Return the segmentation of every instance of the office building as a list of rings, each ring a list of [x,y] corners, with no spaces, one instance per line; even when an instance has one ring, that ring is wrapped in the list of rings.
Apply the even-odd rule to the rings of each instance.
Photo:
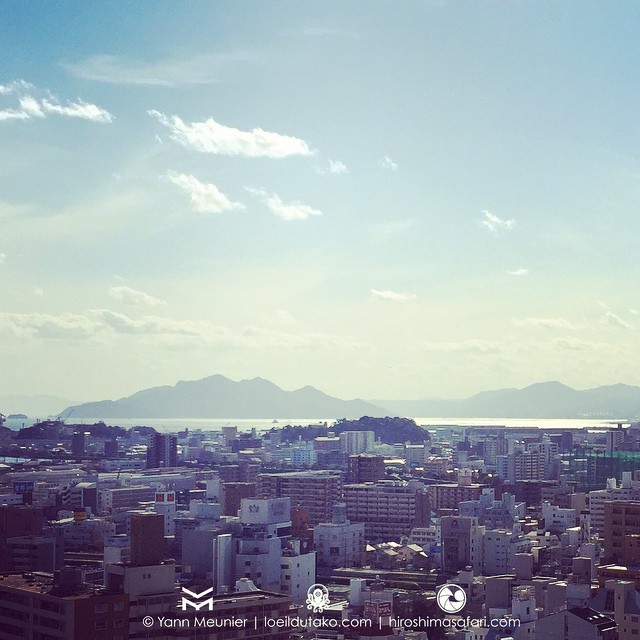
[[[173,467],[177,466],[177,437],[173,435],[155,433],[149,437],[147,453],[147,468]]]

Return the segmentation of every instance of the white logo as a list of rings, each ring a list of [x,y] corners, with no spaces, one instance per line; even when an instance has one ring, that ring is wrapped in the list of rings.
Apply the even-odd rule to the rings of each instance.
[[[439,607],[443,612],[452,614],[460,612],[465,607],[467,599],[465,591],[459,586],[455,584],[445,584],[438,590],[436,599]]]
[[[189,606],[196,609],[198,611],[207,605],[210,612],[213,608],[213,596],[202,602],[195,602],[183,596],[182,598],[181,607],[183,611]],[[198,601],[205,596],[213,592],[213,587],[207,589],[200,593],[193,592],[183,586],[182,591]]]
[[[311,610],[315,613],[322,613],[326,607],[330,604],[328,588],[322,584],[317,583],[308,588],[306,603],[307,605],[307,609]]]

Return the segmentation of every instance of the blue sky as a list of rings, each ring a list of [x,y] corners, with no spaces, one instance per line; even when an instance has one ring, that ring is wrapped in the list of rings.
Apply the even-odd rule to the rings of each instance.
[[[638,32],[640,9],[635,2],[201,2],[24,3],[8,1],[0,4],[0,35],[5,53],[0,60],[0,376],[5,394],[47,393],[84,400],[118,397],[146,387],[221,373],[235,379],[262,376],[290,389],[309,383],[337,396],[376,398],[461,397],[485,389],[557,379],[578,388],[621,382],[639,385],[638,198],[640,190]]]

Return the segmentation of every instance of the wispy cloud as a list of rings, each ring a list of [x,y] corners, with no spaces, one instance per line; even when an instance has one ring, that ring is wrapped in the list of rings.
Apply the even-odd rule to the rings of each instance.
[[[243,131],[239,129],[223,125],[210,118],[203,122],[197,122],[187,123],[177,116],[167,116],[155,110],[149,110],[149,114],[169,130],[171,138],[184,146],[201,152],[236,156],[281,158],[294,155],[312,155],[311,150],[305,141],[295,137],[267,131],[257,128],[250,131]]]
[[[487,210],[483,210],[484,217],[481,224],[488,228],[492,233],[496,233],[501,230],[509,230],[514,228],[516,224],[516,221],[512,219],[503,219]]]
[[[381,168],[394,171],[398,170],[398,164],[395,163],[390,157],[385,155],[382,159],[380,159],[378,163]]]
[[[530,274],[530,273],[529,269],[523,268],[519,268],[521,269],[511,270],[507,271],[507,274],[513,276],[526,276]]]
[[[329,172],[332,174],[344,174],[348,172],[348,169],[346,165],[340,161],[336,161],[329,159]]]
[[[307,205],[298,202],[284,203],[278,194],[270,194],[263,190],[247,187],[248,192],[261,198],[272,213],[283,220],[301,220],[306,219],[312,216],[320,216],[322,212]]]
[[[179,319],[154,315],[147,315],[136,318],[107,309],[90,309],[79,313],[49,314],[0,312],[0,331],[25,341],[40,340],[92,341],[131,336],[145,339],[161,345],[190,344],[209,347],[230,346],[252,349],[258,348],[323,349],[369,349],[370,345],[360,342],[349,337],[310,332],[289,332],[252,326],[232,327],[217,325],[206,320]]]
[[[390,290],[381,290],[371,289],[371,294],[375,297],[381,299],[390,301],[404,303],[415,299],[417,298],[416,294],[395,292]]]
[[[336,161],[329,159],[328,163],[328,167],[315,167],[316,172],[321,175],[331,174],[336,175],[344,174],[348,173],[348,169],[346,165],[340,161]]]
[[[113,119],[113,115],[104,109],[94,104],[79,100],[75,102],[67,101],[64,105],[48,92],[45,98],[34,97],[35,87],[23,80],[19,80],[6,85],[0,85],[0,95],[12,95],[17,94],[19,104],[15,107],[0,110],[0,121],[19,120],[26,120],[35,118],[42,119],[49,115],[57,115],[65,117],[81,119],[104,123],[110,123]]]
[[[420,345],[422,349],[434,352],[472,353],[486,353],[488,354],[501,352],[503,348],[501,344],[496,342],[483,340],[471,339],[457,342],[427,342]]]
[[[7,258],[7,254],[2,252],[0,252],[0,265],[4,264],[5,263]]]
[[[33,85],[29,83],[24,80],[20,79],[20,80],[13,81],[6,85],[0,84],[0,95],[7,95],[31,89],[33,88]]]
[[[226,67],[231,63],[253,60],[257,57],[247,52],[235,52],[223,54],[200,55],[182,59],[164,59],[152,61],[133,60],[123,56],[107,55],[95,55],[74,63],[62,63],[63,68],[76,77],[99,82],[122,85],[177,87],[195,85],[205,85],[219,82]]]
[[[167,177],[173,184],[177,186],[189,195],[192,206],[195,211],[206,213],[217,213],[245,208],[241,203],[230,201],[214,184],[201,182],[192,175],[189,175],[170,172]]]
[[[166,304],[166,302],[142,291],[125,286],[114,286],[109,288],[108,292],[111,297],[117,301],[136,306],[149,306],[153,307]]]
[[[517,326],[528,326],[541,327],[549,329],[580,329],[585,327],[575,324],[563,318],[550,318],[530,317],[523,319],[515,319],[513,323]]]
[[[620,328],[630,330],[634,328],[633,326],[618,315],[607,309],[603,315],[600,318],[599,322],[603,325],[616,328]]]

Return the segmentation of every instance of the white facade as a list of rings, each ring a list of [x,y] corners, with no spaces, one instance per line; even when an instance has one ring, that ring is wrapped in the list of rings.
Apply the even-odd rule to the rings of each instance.
[[[542,516],[544,520],[544,527],[545,531],[551,531],[555,533],[561,533],[568,529],[576,526],[578,522],[578,515],[576,509],[561,508],[546,501],[542,503]]]
[[[596,534],[600,536],[604,535],[604,502],[628,500],[636,500],[640,499],[640,482],[635,481],[631,481],[630,474],[624,473],[622,486],[618,487],[615,479],[608,479],[606,488],[602,490],[598,490],[589,492],[589,504],[591,533]]]
[[[364,553],[364,523],[351,523],[346,520],[342,523],[320,523],[314,529],[314,543],[317,553],[318,565],[335,568],[342,567],[357,567],[362,565]]]
[[[485,532],[483,542],[484,554],[483,573],[486,575],[498,575],[514,571],[515,554],[528,552],[531,548],[532,544],[531,540],[525,538],[519,534],[512,531],[502,530],[490,530]]]
[[[308,588],[316,582],[316,552],[294,555],[285,555],[281,561],[281,578],[280,591],[291,596],[295,604],[303,604],[306,600]]]
[[[153,510],[158,513],[164,516],[164,522],[165,536],[170,536],[175,535],[175,515],[176,511],[175,492],[171,491],[172,492],[156,492]]]
[[[373,431],[344,431],[339,435],[342,451],[349,455],[372,452],[375,446],[375,435]]]

